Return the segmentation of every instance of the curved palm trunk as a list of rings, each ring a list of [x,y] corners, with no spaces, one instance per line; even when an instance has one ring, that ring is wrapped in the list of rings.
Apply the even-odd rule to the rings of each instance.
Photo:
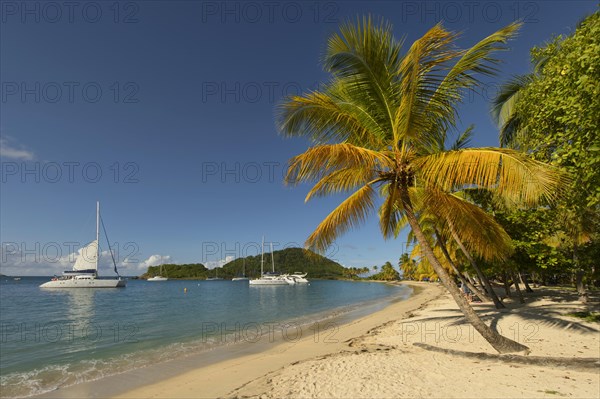
[[[471,281],[471,284],[475,285],[476,283],[475,279],[466,271],[464,273],[465,277],[469,280],[470,283]]]
[[[517,273],[513,271],[512,273],[512,277],[515,285],[515,289],[517,293],[517,295],[521,304],[524,304],[525,302],[523,295],[519,286],[519,283],[517,279]]]
[[[412,206],[406,188],[402,187],[400,190],[401,201],[408,221],[421,247],[422,252],[427,258],[444,285],[450,293],[467,320],[482,336],[496,350],[500,353],[508,353],[529,351],[529,348],[519,343],[504,337],[484,323],[468,303],[453,280],[442,266],[436,257],[424,234],[412,209]]]
[[[478,277],[482,283],[486,290],[488,294],[492,299],[496,308],[499,309],[505,308],[493,289],[490,282],[485,275],[481,270],[464,245],[462,241],[458,235],[451,221],[447,220],[448,225],[452,236],[465,256],[468,260],[471,265],[476,272]]]
[[[534,291],[532,289],[528,284],[526,276],[524,276],[524,274],[520,272],[517,272],[518,275],[521,282],[524,286],[525,287],[525,291],[530,293]]]
[[[452,268],[455,273],[459,278],[463,284],[464,284],[478,297],[484,302],[492,302],[492,299],[485,294],[474,286],[471,282],[466,279],[458,269],[451,258],[439,233],[436,228],[435,233],[438,240],[438,244],[444,256]]]
[[[512,295],[510,289],[511,284],[509,280],[509,275],[505,270],[503,273],[503,284],[505,292],[506,297],[508,298],[512,298]]]
[[[584,303],[588,303],[588,295],[585,286],[583,282],[584,272],[583,270],[579,268],[578,249],[577,243],[575,244],[573,250],[573,263],[577,270],[576,275],[576,279],[575,283],[580,302]]]
[[[575,283],[577,291],[579,297],[579,301],[583,303],[587,303],[588,298],[585,286],[583,282],[584,272],[583,270],[578,270],[576,273],[576,279]]]
[[[477,278],[477,282],[479,285],[479,286],[483,287],[484,291],[485,289],[485,285],[478,274],[476,273],[475,277]]]

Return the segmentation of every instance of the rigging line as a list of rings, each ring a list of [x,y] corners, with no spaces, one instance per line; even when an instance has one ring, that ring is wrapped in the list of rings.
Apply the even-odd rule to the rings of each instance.
[[[105,235],[107,240],[107,242],[113,263],[114,267],[114,270],[118,277],[119,276],[120,276],[118,272],[117,267],[113,253],[107,233],[104,225],[102,217],[100,217],[101,224]]]

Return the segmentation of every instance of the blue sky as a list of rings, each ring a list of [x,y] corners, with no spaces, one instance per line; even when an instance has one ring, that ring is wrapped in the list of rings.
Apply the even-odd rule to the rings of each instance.
[[[74,242],[84,243],[94,239],[94,201],[100,200],[104,219],[124,274],[140,274],[147,266],[161,262],[203,262],[213,266],[233,257],[255,254],[262,235],[277,248],[300,245],[342,197],[322,199],[303,204],[308,187],[287,187],[281,182],[287,160],[308,148],[304,139],[285,139],[278,135],[274,123],[274,107],[285,95],[316,88],[326,77],[319,63],[327,38],[343,20],[368,13],[386,18],[394,24],[396,38],[405,35],[409,44],[441,19],[449,29],[464,32],[459,44],[467,47],[519,17],[526,20],[518,38],[510,43],[511,51],[498,54],[504,62],[500,76],[491,80],[483,93],[472,93],[461,108],[462,125],[476,124],[475,146],[497,146],[497,132],[487,111],[496,86],[512,74],[528,72],[529,49],[558,34],[572,32],[577,22],[597,8],[596,1],[499,1],[495,2],[349,1],[230,2],[224,1],[175,1],[1,2],[0,53],[0,124],[1,146],[0,239],[3,248],[0,273],[40,275],[56,273],[68,265]],[[375,217],[362,228],[342,236],[326,255],[347,266],[371,266],[397,260],[404,248],[403,239],[385,242],[380,236]]]

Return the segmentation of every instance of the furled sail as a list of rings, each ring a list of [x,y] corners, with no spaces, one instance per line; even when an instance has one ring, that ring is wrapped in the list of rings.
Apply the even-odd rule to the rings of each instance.
[[[97,270],[97,266],[98,244],[97,240],[95,240],[90,243],[81,249],[79,254],[73,267],[73,271],[92,270],[90,269]]]

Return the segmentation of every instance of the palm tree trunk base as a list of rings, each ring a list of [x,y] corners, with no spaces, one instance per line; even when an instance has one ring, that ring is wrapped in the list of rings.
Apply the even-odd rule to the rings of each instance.
[[[529,293],[533,292],[533,290],[528,283],[527,280],[526,275],[525,277],[522,273],[518,273],[519,277],[521,281],[524,285],[525,287],[525,291]]]
[[[576,281],[575,283],[578,295],[579,295],[579,301],[583,303],[587,303],[588,301],[588,295],[585,286],[583,282],[584,272],[580,270],[581,271],[577,271],[576,276]]]

